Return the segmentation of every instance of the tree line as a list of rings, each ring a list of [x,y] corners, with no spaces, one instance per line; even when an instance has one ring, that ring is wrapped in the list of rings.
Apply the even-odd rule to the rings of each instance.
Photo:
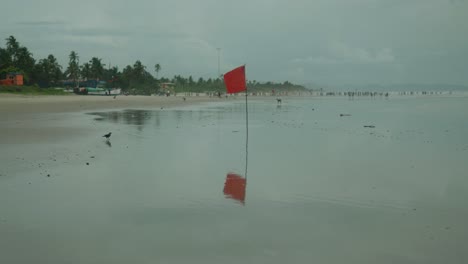
[[[69,61],[67,67],[63,68],[58,62],[55,56],[51,54],[44,58],[37,61],[27,47],[21,45],[13,35],[6,39],[6,45],[4,48],[0,47],[0,79],[5,77],[6,73],[15,72],[23,74],[25,85],[36,85],[42,88],[59,87],[66,85],[73,87],[78,87],[83,80],[98,80],[105,81],[107,88],[121,88],[124,92],[136,94],[150,94],[158,92],[164,83],[169,83],[169,87],[175,92],[201,92],[224,91],[225,89],[223,80],[219,78],[198,78],[196,81],[192,76],[186,77],[176,75],[171,78],[163,77],[159,78],[159,73],[162,69],[161,64],[155,64],[153,70],[156,76],[152,75],[147,67],[139,59],[132,65],[128,65],[120,71],[118,67],[106,67],[101,58],[93,57],[88,61],[80,64],[80,58],[77,52],[71,51],[68,57]],[[287,81],[283,83],[248,81],[248,87],[251,92],[278,90],[276,91],[297,90],[305,90],[303,86],[293,84]]]

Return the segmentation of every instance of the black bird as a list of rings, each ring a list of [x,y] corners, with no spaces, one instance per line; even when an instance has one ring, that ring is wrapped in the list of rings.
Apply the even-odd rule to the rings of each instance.
[[[113,132],[109,132],[109,133],[104,135],[103,137],[106,137],[106,139],[109,139],[112,133]]]

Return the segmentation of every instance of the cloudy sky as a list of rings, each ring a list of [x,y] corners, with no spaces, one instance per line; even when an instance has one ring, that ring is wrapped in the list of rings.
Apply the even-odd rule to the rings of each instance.
[[[69,51],[78,51],[82,63],[94,56],[101,57],[106,64],[117,65],[121,69],[139,59],[152,70],[156,62],[162,65],[161,75],[171,77],[175,74],[198,77],[216,77],[218,69],[217,47],[221,49],[221,73],[241,64],[247,64],[248,79],[263,81],[281,81],[288,80],[298,83],[314,83],[331,85],[352,84],[442,83],[468,85],[468,1],[464,0],[237,0],[74,0],[17,0],[1,2],[0,36],[1,41],[12,34],[39,59],[53,53],[65,67]]]

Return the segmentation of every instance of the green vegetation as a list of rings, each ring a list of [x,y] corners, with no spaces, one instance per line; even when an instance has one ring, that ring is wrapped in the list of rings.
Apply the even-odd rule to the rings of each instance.
[[[65,76],[67,76],[72,79],[73,83],[73,87],[77,85],[77,80],[79,79],[80,75],[79,61],[79,57],[77,53],[74,51],[72,51],[69,56],[69,62],[68,67],[64,73]]]
[[[71,94],[64,91],[60,88],[56,89],[57,88],[52,88],[44,89],[37,86],[0,86],[0,94],[3,93],[13,94],[30,95],[69,95]]]
[[[97,80],[106,81],[107,88],[121,88],[125,93],[150,95],[159,91],[163,83],[168,83],[172,90],[176,92],[225,92],[224,80],[218,78],[208,79],[199,78],[196,82],[191,75],[187,78],[177,75],[172,78],[158,77],[163,67],[158,63],[154,65],[155,78],[138,59],[133,65],[128,65],[121,71],[116,67],[106,67],[101,58],[93,57],[87,62],[79,64],[80,58],[77,52],[70,51],[68,67],[63,72],[54,55],[50,54],[36,63],[32,53],[12,36],[6,38],[6,48],[0,47],[0,79],[5,78],[6,73],[17,72],[24,74],[24,81],[26,86],[19,89],[12,87],[6,87],[0,88],[1,93],[7,90],[11,92],[27,91],[31,93],[45,93],[56,94],[58,90],[50,88],[61,86],[77,87],[79,83],[88,80]],[[280,83],[248,81],[248,89],[252,92],[270,92],[274,90],[279,92],[305,90],[303,86],[295,85],[288,82]]]

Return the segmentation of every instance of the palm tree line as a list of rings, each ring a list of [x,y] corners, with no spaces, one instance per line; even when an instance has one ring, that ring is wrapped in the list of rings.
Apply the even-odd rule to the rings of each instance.
[[[64,70],[52,53],[45,58],[36,61],[30,51],[19,43],[13,35],[6,39],[6,44],[5,48],[0,47],[0,78],[3,78],[6,73],[13,72],[23,73],[26,85],[36,85],[42,88],[56,87],[62,86],[66,83],[73,87],[78,87],[83,80],[98,80],[105,81],[108,88],[117,87],[125,91],[136,94],[149,94],[157,92],[160,88],[162,83],[170,83],[176,92],[197,92],[224,91],[224,82],[219,78],[211,78],[205,79],[201,77],[195,80],[192,76],[184,77],[176,74],[173,78],[159,77],[162,67],[158,62],[154,66],[155,77],[150,73],[145,65],[138,59],[133,65],[128,65],[120,71],[118,67],[106,67],[101,58],[93,57],[90,60],[80,64],[80,55],[75,51],[71,51],[68,57],[68,65]],[[299,85],[295,85],[289,82],[280,83],[268,82],[263,83],[252,80],[247,83],[251,91],[265,91],[273,89],[280,90],[302,90],[306,88]]]

